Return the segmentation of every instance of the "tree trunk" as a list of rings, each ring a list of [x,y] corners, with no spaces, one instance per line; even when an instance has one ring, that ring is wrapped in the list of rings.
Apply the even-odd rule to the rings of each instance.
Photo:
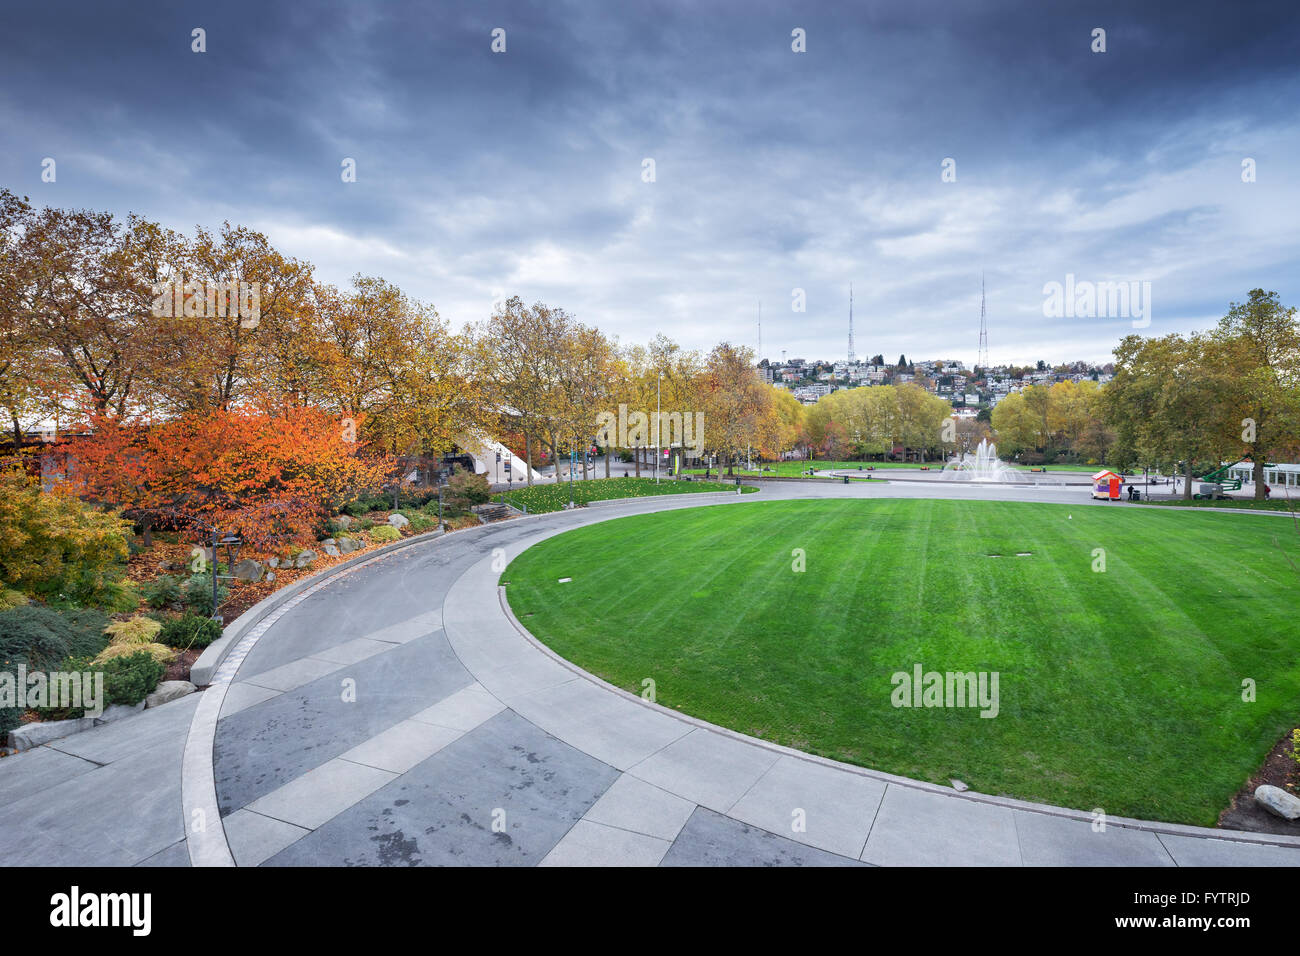
[[[610,456],[611,452],[610,448],[606,447],[604,460],[605,468],[605,478],[608,479],[611,477],[610,470]]]
[[[641,476],[641,466],[640,445],[634,450],[635,472],[635,477],[639,479]]]
[[[1191,453],[1189,452],[1187,456],[1185,472],[1185,486],[1183,494],[1184,500],[1188,501],[1192,500],[1193,466]]]
[[[1252,448],[1253,467],[1254,496],[1255,500],[1263,500],[1265,495],[1265,488],[1264,467],[1266,460],[1266,455],[1255,454]]]
[[[531,443],[530,436],[526,431],[525,435],[526,449],[526,473],[527,485],[530,489],[533,485],[531,461]]]

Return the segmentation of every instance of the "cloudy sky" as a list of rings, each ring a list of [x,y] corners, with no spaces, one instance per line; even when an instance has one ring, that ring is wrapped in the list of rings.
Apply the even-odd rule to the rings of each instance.
[[[761,300],[764,355],[839,358],[846,352],[848,288],[853,283],[858,354],[976,359],[982,272],[987,286],[990,356],[995,361],[1106,359],[1132,318],[1044,317],[1046,282],[1151,282],[1151,335],[1207,327],[1257,285],[1300,305],[1300,4],[1285,2],[1124,2],[904,0],[826,4],[599,2],[185,2],[47,0],[6,6],[0,40],[0,184],[44,204],[136,212],[184,231],[228,219],[263,230],[283,252],[314,262],[321,277],[342,284],[357,272],[383,276],[433,305],[455,325],[483,318],[501,293],[542,300],[631,343],[663,332],[692,348],[727,340],[755,347]],[[194,28],[206,30],[206,53],[192,52]],[[56,160],[56,182],[41,181],[44,158]],[[343,159],[355,159],[356,182],[342,182]],[[492,52],[493,30],[505,30],[505,53]],[[796,27],[806,32],[806,53],[792,51]],[[1097,27],[1105,30],[1105,53],[1091,52]],[[1243,182],[1244,159],[1254,160],[1256,182]],[[955,181],[943,182],[944,160],[954,160]],[[804,290],[807,311],[794,311],[795,290]]]

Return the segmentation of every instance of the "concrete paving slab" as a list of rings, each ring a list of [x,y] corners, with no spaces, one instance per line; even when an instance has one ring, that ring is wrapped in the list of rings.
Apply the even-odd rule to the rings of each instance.
[[[583,751],[621,770],[626,770],[691,732],[692,725],[619,696],[583,677],[575,677],[567,682],[506,700],[512,709],[541,728]]]
[[[727,813],[731,817],[803,843],[856,859],[861,855],[886,787],[882,781],[783,755]]]
[[[862,866],[858,861],[799,843],[700,807],[696,810],[662,861],[663,866]]]
[[[332,662],[341,665],[352,664],[374,655],[391,649],[393,645],[387,642],[377,641],[367,638],[359,638],[316,652],[311,656],[315,659]]]
[[[624,772],[586,813],[585,820],[640,833],[663,840],[671,841],[675,839],[695,809],[695,804]]]
[[[1013,810],[1023,861],[1030,866],[1175,866],[1174,860],[1154,832],[1111,826],[1100,832],[1094,831],[1090,822],[1028,811]]]
[[[672,842],[592,822],[583,818],[576,824],[538,865],[548,867],[652,867],[658,865],[670,847]]]
[[[283,849],[310,833],[308,829],[243,808],[222,820],[229,846],[237,866],[257,866]]]
[[[396,773],[404,773],[462,735],[463,731],[456,730],[413,720],[407,720],[399,723],[342,754],[343,759]]]
[[[1159,834],[1159,839],[1179,867],[1282,867],[1300,867],[1300,847],[1291,847],[1169,834]]]
[[[43,745],[35,749],[0,759],[0,806],[4,806],[95,769],[100,765],[96,763]]]
[[[442,609],[423,613],[401,622],[366,633],[365,638],[372,641],[403,644],[434,633],[442,628]]]
[[[468,685],[472,680],[440,634],[398,646],[246,710],[220,719],[213,747],[215,784],[221,813],[225,815],[373,737]],[[345,699],[342,681],[346,675],[356,700]]]
[[[396,774],[337,758],[307,772],[248,805],[249,810],[307,829],[315,829],[395,778]]]
[[[464,731],[473,729],[505,708],[504,704],[478,683],[474,682],[430,707],[412,716],[412,720]]]
[[[865,862],[883,866],[1019,866],[1022,862],[1013,810],[1008,808],[905,786],[890,785],[885,793],[861,858]]]
[[[617,772],[551,737],[509,711],[503,711],[268,861],[268,865],[532,865],[541,861],[613,782]]]
[[[150,747],[31,795],[0,808],[0,859],[6,866],[132,866],[185,839],[180,788],[184,734],[177,734]],[[121,725],[109,724],[105,731]]]
[[[102,764],[107,764],[142,751],[150,750],[166,742],[183,741],[201,694],[195,693],[155,708],[151,708],[131,717],[100,726],[70,737],[51,742],[48,746],[61,752]]]
[[[246,682],[232,683],[227,687],[221,710],[220,716],[224,718],[261,703],[279,695],[279,691]]]
[[[160,868],[175,868],[190,867],[191,863],[186,840],[181,840],[156,854],[136,864],[135,867]]]
[[[723,813],[729,810],[778,759],[779,754],[706,730],[696,729],[630,769],[633,775],[702,806]]]
[[[283,692],[295,689],[340,669],[341,665],[333,662],[311,658],[303,658],[279,666],[267,671],[246,676],[242,674],[236,678],[236,682],[250,683],[279,692]]]

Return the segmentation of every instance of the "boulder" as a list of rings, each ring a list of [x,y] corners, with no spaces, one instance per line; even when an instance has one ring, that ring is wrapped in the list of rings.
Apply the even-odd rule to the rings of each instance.
[[[143,699],[135,705],[128,705],[116,704],[107,706],[96,720],[97,724],[107,723],[137,713],[145,709],[146,703]]]
[[[255,582],[261,579],[263,572],[263,567],[261,563],[252,559],[245,559],[236,563],[233,569],[233,576],[238,580],[248,582]]]
[[[347,554],[357,550],[361,547],[360,542],[353,538],[347,537],[338,538],[337,547],[342,554]]]
[[[390,526],[400,529],[409,525],[409,520],[403,515],[399,513],[392,513],[387,519]]]
[[[95,725],[95,718],[84,717],[55,721],[48,721],[24,724],[9,733],[10,747],[18,752],[38,746],[52,740],[90,729]]]
[[[296,568],[304,568],[310,566],[316,559],[319,555],[314,551],[309,549],[301,552],[297,555],[294,564]]]
[[[1257,788],[1254,793],[1255,800],[1268,811],[1284,819],[1293,821],[1300,818],[1300,798],[1280,788],[1269,785],[1264,785]]]
[[[340,556],[340,550],[333,544],[326,544],[323,549],[326,555],[330,557],[336,557]]]
[[[145,698],[145,706],[152,708],[180,698],[196,691],[195,685],[188,681],[164,681],[159,683],[155,690]]]
[[[350,528],[355,521],[351,516],[344,514],[340,514],[330,520],[330,527],[334,530],[346,530]]]
[[[267,566],[272,569],[277,569],[280,567],[281,559],[277,557],[270,557],[267,562]]]
[[[336,546],[337,542],[335,538],[331,537],[319,541],[319,544],[323,547]]]
[[[266,575],[264,580],[269,583],[275,581],[276,577],[275,572],[268,572]]]

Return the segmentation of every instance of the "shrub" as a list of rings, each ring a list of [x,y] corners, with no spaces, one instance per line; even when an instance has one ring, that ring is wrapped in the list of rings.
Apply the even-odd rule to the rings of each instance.
[[[9,590],[0,590],[0,612],[27,605],[29,601],[27,597],[19,591]]]
[[[437,515],[431,516],[421,511],[407,513],[410,529],[414,534],[434,528],[438,525]]]
[[[113,513],[94,510],[70,494],[44,491],[22,473],[10,469],[0,475],[0,540],[6,543],[0,554],[0,580],[12,588],[48,598],[100,605],[116,595],[108,587],[121,579],[128,550],[127,542],[131,524]]]
[[[454,506],[461,509],[466,509],[473,505],[487,503],[491,497],[491,489],[486,477],[464,470],[457,470],[448,481],[445,498],[449,497]]]
[[[220,623],[211,618],[188,613],[180,617],[171,618],[163,622],[161,631],[157,638],[158,642],[176,649],[205,648],[222,635],[223,631]]]
[[[29,670],[70,670],[65,661],[72,656],[92,657],[102,650],[108,639],[102,632],[108,619],[102,612],[91,610],[61,612],[47,607],[28,605],[0,612],[0,672],[9,673],[16,681],[18,665],[25,664]],[[17,728],[21,719],[21,711],[16,707],[0,708],[0,737]]]
[[[111,644],[105,648],[93,659],[92,664],[97,667],[105,664],[110,661],[140,654],[146,654],[159,663],[164,665],[171,662],[176,656],[176,652],[163,644],[152,643],[135,643]]]
[[[119,704],[136,705],[153,691],[166,672],[166,667],[147,651],[137,651],[132,654],[114,657],[99,664],[87,663],[76,669],[91,669],[102,670],[104,674],[104,696],[106,705]]]
[[[161,609],[180,603],[184,596],[178,579],[170,575],[164,575],[151,582],[148,582],[141,586],[141,592],[145,601],[150,608]]]
[[[204,573],[191,576],[185,586],[184,600],[187,607],[192,611],[200,615],[210,617],[214,614],[212,591],[212,575]],[[228,587],[218,582],[217,600],[218,604],[224,602],[229,595]]]
[[[162,628],[161,622],[137,615],[124,622],[116,622],[107,626],[104,631],[110,637],[110,645],[139,645],[153,643]]]
[[[400,532],[395,528],[389,525],[381,525],[369,531],[369,536],[372,541],[379,542],[389,542],[397,540],[401,537]]]
[[[71,635],[66,623],[59,616],[57,611],[39,607],[22,607],[0,614],[0,666],[26,664],[29,670],[54,670],[71,652]]]

